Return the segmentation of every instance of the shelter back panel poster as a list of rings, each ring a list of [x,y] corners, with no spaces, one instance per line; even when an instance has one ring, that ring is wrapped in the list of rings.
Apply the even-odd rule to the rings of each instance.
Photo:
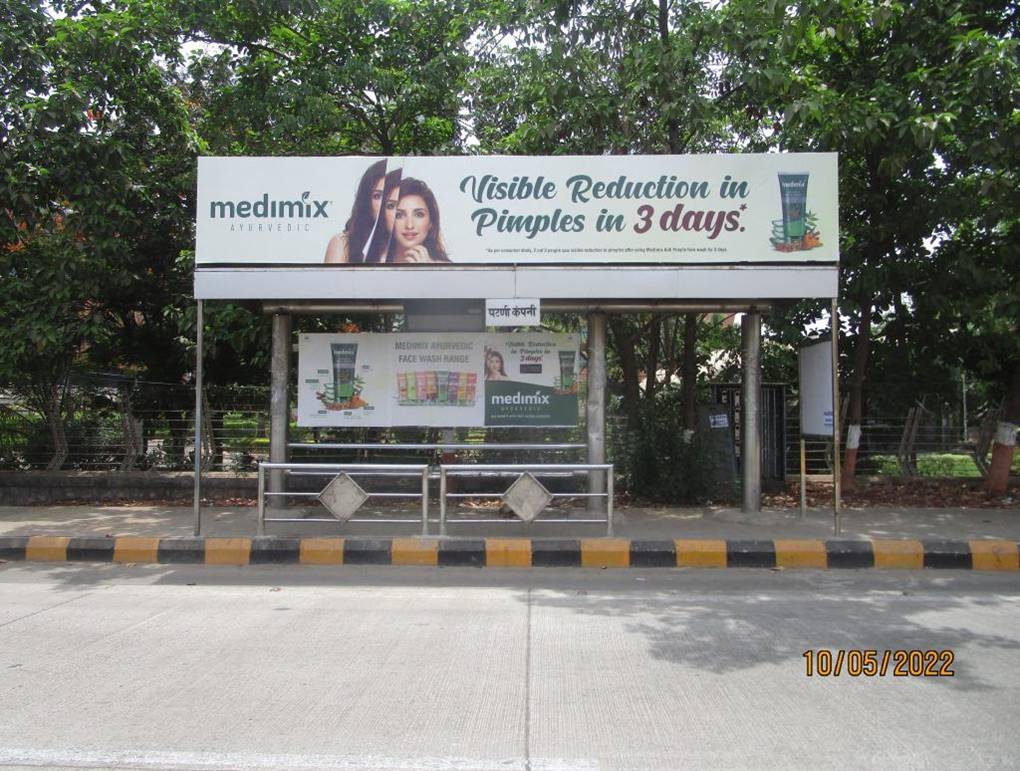
[[[354,427],[426,426],[447,427],[497,426],[576,426],[578,419],[578,342],[577,335],[523,332],[517,333],[343,334],[304,334],[299,337],[298,425],[313,427]]]

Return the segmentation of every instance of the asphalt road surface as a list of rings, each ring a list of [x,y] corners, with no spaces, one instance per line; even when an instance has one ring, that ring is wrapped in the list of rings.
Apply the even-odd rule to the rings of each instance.
[[[1015,574],[698,570],[642,571],[236,567],[0,565],[0,768],[255,769],[570,771],[705,768],[1015,768],[1020,766],[1020,578]],[[952,677],[893,676],[893,660],[884,676],[806,676],[805,650],[952,650]]]

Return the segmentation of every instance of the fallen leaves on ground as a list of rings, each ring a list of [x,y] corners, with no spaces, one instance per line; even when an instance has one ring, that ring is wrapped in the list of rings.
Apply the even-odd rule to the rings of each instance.
[[[843,506],[858,508],[881,507],[918,508],[1010,508],[1020,506],[1020,491],[1013,489],[1006,495],[991,494],[983,488],[983,480],[938,478],[881,478],[870,477],[858,479],[855,489],[840,491]],[[770,508],[793,509],[800,507],[799,481],[792,481],[784,491],[763,495],[763,506]],[[807,482],[807,506],[812,507],[823,507],[831,505],[833,496],[832,483]]]

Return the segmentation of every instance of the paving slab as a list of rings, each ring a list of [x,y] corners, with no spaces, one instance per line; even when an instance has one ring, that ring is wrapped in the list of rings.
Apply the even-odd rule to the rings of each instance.
[[[802,518],[798,512],[775,510],[748,515],[736,509],[713,507],[626,507],[615,510],[615,536],[634,540],[697,539],[752,540],[763,539],[814,539],[834,537],[832,510],[812,509]],[[181,537],[193,535],[195,523],[192,507],[147,505],[125,506],[76,506],[0,507],[0,537],[29,535]],[[1020,541],[1020,508],[982,509],[918,509],[879,507],[843,510],[841,539],[892,539],[953,540],[996,539]],[[591,538],[605,536],[605,525],[573,522],[525,524],[510,518],[494,523],[453,522],[447,527],[450,536],[470,537]],[[322,522],[270,523],[265,530],[269,535],[316,536],[416,536],[422,532],[417,510],[410,508],[403,512],[387,509],[380,515],[405,517],[412,521],[396,524]],[[248,537],[256,535],[257,519],[255,507],[206,507],[202,515],[202,536]],[[294,509],[286,515],[323,517],[322,510]],[[430,523],[430,534],[438,533],[437,511]],[[494,518],[493,513],[463,515]]]

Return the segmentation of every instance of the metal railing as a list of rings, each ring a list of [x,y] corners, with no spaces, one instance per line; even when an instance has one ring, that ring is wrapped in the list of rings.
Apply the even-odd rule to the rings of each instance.
[[[450,477],[497,478],[518,478],[527,471],[536,477],[575,477],[580,476],[601,478],[605,492],[549,492],[551,498],[605,498],[605,518],[596,519],[564,518],[542,518],[533,520],[548,523],[606,523],[607,536],[613,536],[613,464],[490,464],[454,465],[444,464],[439,466],[439,527],[440,535],[446,535],[447,523],[469,523],[473,524],[518,523],[519,520],[484,518],[467,518],[453,519],[449,518],[448,499],[481,498],[503,498],[506,492],[460,493],[449,492],[448,481]]]
[[[425,450],[438,451],[514,450],[539,450],[543,451],[566,450],[584,450],[588,446],[582,443],[413,443],[338,443],[316,442],[311,443],[293,442],[288,444],[289,449],[358,450],[403,451]]]
[[[561,478],[598,478],[603,492],[548,492],[551,498],[604,499],[605,517],[595,518],[536,517],[534,521],[548,523],[605,524],[608,537],[613,535],[613,505],[614,489],[612,464],[443,464],[436,469],[425,464],[386,464],[272,463],[267,462],[258,464],[257,535],[264,535],[266,523],[420,523],[422,535],[429,535],[429,508],[430,478],[439,477],[439,534],[445,537],[448,523],[486,524],[516,522],[521,520],[485,518],[450,518],[448,499],[504,498],[505,492],[451,493],[448,483],[449,477],[468,477],[501,479],[512,478],[516,480],[527,472],[536,477]],[[421,492],[364,491],[368,498],[419,499],[421,503],[421,518],[391,517],[353,517],[343,520],[332,517],[303,517],[267,516],[266,508],[267,498],[318,498],[323,491],[266,490],[266,470],[283,472],[284,478],[301,476],[334,478],[341,473],[354,477],[377,477],[420,478]]]
[[[423,535],[428,533],[429,466],[424,464],[351,464],[301,463],[258,463],[257,535],[265,535],[265,523],[307,523],[318,522],[337,523],[343,521],[333,517],[266,517],[265,506],[266,498],[277,497],[319,498],[321,491],[266,491],[265,486],[265,470],[279,470],[284,472],[284,480],[289,476],[319,476],[333,478],[341,472],[351,476],[421,478],[421,492],[382,492],[364,491],[368,498],[421,498],[421,519],[378,517],[349,518],[347,522],[381,523],[407,523],[420,521]]]

